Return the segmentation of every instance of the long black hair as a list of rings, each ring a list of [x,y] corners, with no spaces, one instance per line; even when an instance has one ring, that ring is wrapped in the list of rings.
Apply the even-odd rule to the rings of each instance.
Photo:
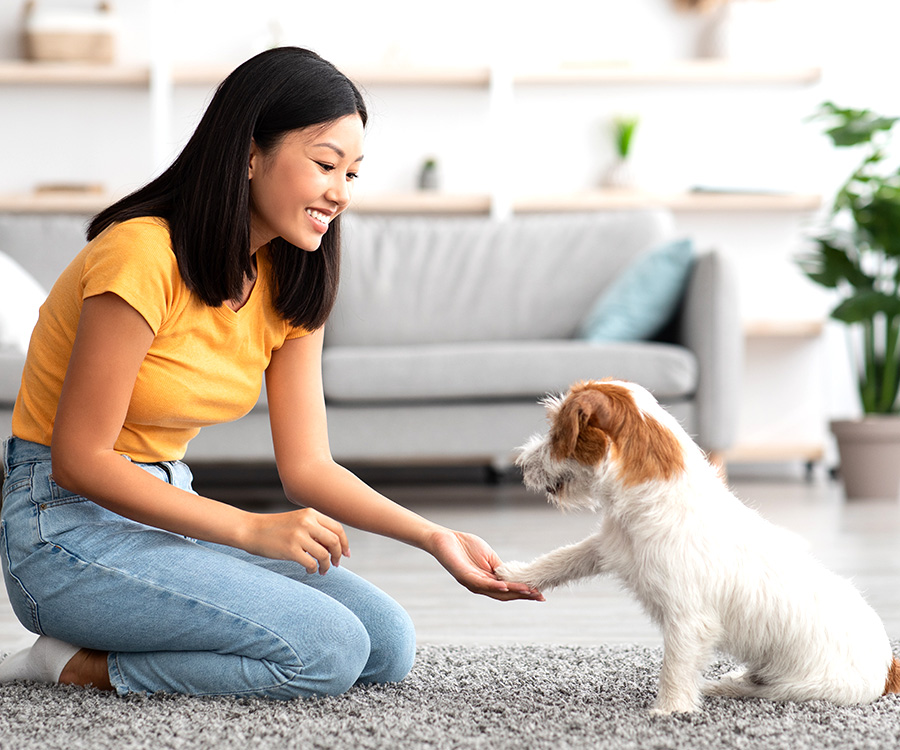
[[[167,220],[180,273],[186,285],[208,305],[217,307],[227,300],[239,298],[245,279],[253,274],[250,246],[250,198],[248,170],[252,141],[265,153],[278,146],[289,131],[330,122],[357,113],[365,126],[368,113],[358,88],[329,62],[307,49],[283,47],[262,52],[236,68],[219,86],[194,133],[172,165],[156,179],[94,216],[86,232],[89,241],[115,222],[153,215]],[[332,221],[317,252],[303,252],[280,237],[271,242],[275,290],[273,302],[280,315],[294,325],[314,329],[324,324],[337,296],[340,264],[340,217]]]

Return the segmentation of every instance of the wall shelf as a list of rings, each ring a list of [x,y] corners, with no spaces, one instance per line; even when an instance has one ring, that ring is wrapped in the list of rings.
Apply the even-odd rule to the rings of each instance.
[[[653,194],[630,191],[598,191],[571,195],[537,197],[513,200],[514,213],[565,212],[581,212],[637,209],[660,205],[677,211],[706,211],[710,212],[745,211],[813,211],[821,205],[821,196],[798,194]],[[422,191],[406,193],[361,195],[354,199],[351,210],[366,214],[485,214],[491,212],[492,200],[488,194],[460,194]],[[97,211],[108,205],[118,197],[104,193],[60,190],[27,194],[0,194],[0,212],[39,213],[85,213]]]
[[[453,68],[424,68],[393,66],[373,66],[371,67],[354,67],[342,68],[343,72],[351,79],[363,85],[462,86],[488,87],[493,76],[489,67]]]
[[[747,338],[761,339],[765,338],[798,339],[816,339],[824,332],[824,320],[798,320],[767,320],[747,321],[744,325],[744,333]]]
[[[103,192],[85,191],[71,191],[62,190],[25,194],[0,194],[0,212],[7,213],[29,213],[33,214],[52,213],[85,214],[94,214],[107,207],[120,197]]]
[[[603,63],[565,66],[549,70],[512,72],[512,83],[521,85],[602,84],[800,84],[813,83],[821,78],[821,68],[813,66],[742,65],[711,60],[686,60],[653,64]],[[146,65],[67,63],[40,63],[17,60],[0,60],[0,84],[148,85],[150,78],[150,67]],[[391,65],[341,67],[350,78],[364,85],[431,86],[465,86],[488,87],[494,76],[489,66],[451,67],[426,67]],[[216,85],[234,68],[229,65],[178,65],[171,71],[172,82],[177,85]]]
[[[661,206],[680,211],[775,211],[815,211],[821,206],[821,196],[810,194],[732,192],[715,192],[655,193],[632,190],[598,190],[553,196],[537,196],[513,200],[513,211],[518,212],[623,210],[652,206]]]
[[[363,67],[349,66],[338,66],[350,79],[362,85],[415,86],[437,86],[488,87],[492,76],[490,68],[485,66],[465,67],[440,67],[382,66],[376,65]],[[216,85],[230,73],[233,67],[218,65],[207,66],[189,65],[181,65],[174,68],[172,72],[173,83],[177,85]]]
[[[148,66],[131,66],[81,63],[40,63],[8,60],[0,62],[0,84],[11,85],[115,85],[148,86],[150,81],[150,70]]]
[[[761,64],[740,64],[709,59],[674,61],[655,64],[603,63],[563,66],[553,70],[514,73],[514,83],[521,84],[716,84],[806,84],[817,82],[821,77],[822,71],[820,67],[810,65],[776,66]]]
[[[725,463],[776,463],[788,461],[799,461],[809,464],[813,464],[824,460],[825,450],[823,445],[815,443],[796,443],[739,444],[725,452]]]
[[[486,194],[457,194],[425,191],[408,193],[363,195],[355,197],[350,210],[368,214],[486,214],[490,212],[492,203],[491,196]]]

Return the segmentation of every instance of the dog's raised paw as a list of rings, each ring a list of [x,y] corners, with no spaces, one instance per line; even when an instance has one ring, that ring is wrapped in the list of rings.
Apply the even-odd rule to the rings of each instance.
[[[527,579],[527,564],[518,562],[509,562],[498,566],[495,570],[496,574],[501,580],[518,583],[530,583]]]

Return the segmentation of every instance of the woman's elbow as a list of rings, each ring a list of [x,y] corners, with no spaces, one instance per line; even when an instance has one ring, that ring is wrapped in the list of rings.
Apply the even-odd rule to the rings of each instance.
[[[61,487],[76,494],[85,495],[89,492],[89,479],[91,475],[89,452],[55,435],[51,441],[51,465],[53,481]]]
[[[345,472],[330,456],[320,456],[313,460],[291,462],[289,466],[279,465],[278,470],[282,488],[287,499],[294,504],[306,506],[316,494],[314,487],[322,480],[329,481],[328,477],[334,476],[335,472]]]

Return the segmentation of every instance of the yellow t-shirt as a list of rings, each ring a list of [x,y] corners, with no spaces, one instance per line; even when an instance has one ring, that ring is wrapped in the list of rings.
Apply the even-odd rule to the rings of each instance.
[[[258,276],[248,302],[236,312],[224,305],[213,309],[188,290],[180,275],[165,221],[154,218],[140,218],[113,225],[87,245],[63,272],[43,304],[31,341],[13,416],[13,435],[26,440],[50,446],[57,406],[72,349],[84,299],[107,292],[118,294],[144,317],[156,335],[139,371],[123,427],[114,449],[141,463],[182,459],[189,441],[206,425],[235,420],[251,410],[259,397],[264,372],[274,351],[287,340],[306,333],[280,317],[272,303],[272,269],[267,247],[256,253]]]

